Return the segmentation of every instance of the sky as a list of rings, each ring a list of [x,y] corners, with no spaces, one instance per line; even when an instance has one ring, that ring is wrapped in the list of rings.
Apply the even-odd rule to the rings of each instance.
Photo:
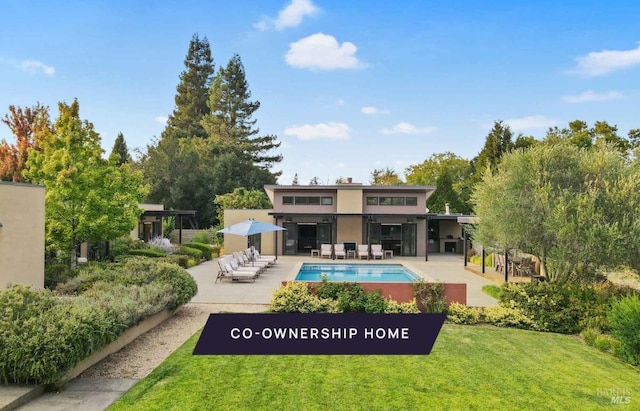
[[[177,1],[160,0],[60,1],[0,0],[0,116],[7,114],[9,105],[25,107],[41,103],[50,107],[53,119],[57,116],[57,103],[79,100],[81,117],[91,122],[102,137],[102,147],[108,155],[119,132],[123,133],[130,151],[142,150],[160,136],[167,117],[175,107],[174,99],[189,43],[194,33],[209,40],[216,68],[226,65],[235,52],[241,56],[252,97],[262,105],[253,115],[262,134],[276,134],[284,160],[272,170],[281,172],[279,184],[291,184],[296,173],[301,185],[317,177],[322,184],[333,184],[339,176],[369,185],[373,169],[391,168],[402,177],[407,167],[423,162],[433,154],[450,151],[469,160],[479,153],[494,122],[501,119],[517,133],[543,138],[549,126],[566,127],[572,120],[604,121],[617,126],[621,136],[640,125],[640,33],[637,22],[640,3],[632,0],[603,1],[476,1],[380,0],[358,1],[289,0]],[[15,142],[8,128],[0,123],[0,139]]]

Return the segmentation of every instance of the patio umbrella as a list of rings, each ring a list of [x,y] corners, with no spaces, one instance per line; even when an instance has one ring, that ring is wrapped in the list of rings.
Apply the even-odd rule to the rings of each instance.
[[[277,231],[282,231],[286,229],[277,225],[259,221],[253,219],[249,219],[229,226],[217,231],[218,233],[238,235],[241,236],[246,236],[263,233]]]
[[[285,228],[272,224],[259,221],[253,219],[249,219],[224,228],[218,231],[218,233],[231,234],[243,236],[247,236],[261,233],[286,230]]]

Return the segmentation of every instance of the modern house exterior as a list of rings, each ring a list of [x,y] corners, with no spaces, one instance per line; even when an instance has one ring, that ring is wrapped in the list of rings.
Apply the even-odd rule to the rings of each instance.
[[[13,284],[20,284],[40,289],[44,287],[45,226],[45,190],[44,186],[9,182],[0,182],[0,290]]]
[[[458,215],[448,214],[445,209],[442,213],[429,213],[425,206],[428,198],[435,190],[436,186],[374,186],[356,183],[330,185],[268,185],[263,188],[273,205],[273,210],[225,210],[225,226],[240,221],[233,216],[240,211],[246,219],[253,211],[257,219],[284,227],[286,231],[263,234],[260,243],[263,253],[276,253],[280,255],[309,255],[323,244],[381,244],[388,255],[417,257],[439,252],[463,253],[463,236],[462,227],[457,221]],[[233,239],[225,235],[225,251],[234,251],[241,245],[246,244],[246,240]],[[266,236],[273,237],[273,241],[264,242]]]

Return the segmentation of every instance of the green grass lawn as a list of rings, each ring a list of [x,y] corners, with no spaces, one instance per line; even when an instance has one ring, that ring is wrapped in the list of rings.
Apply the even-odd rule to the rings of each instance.
[[[501,287],[496,285],[485,285],[482,287],[482,291],[498,300],[499,300],[501,295],[502,291]]]
[[[575,337],[511,329],[445,324],[431,354],[427,356],[191,356],[199,334],[193,337],[143,380],[126,393],[110,410],[358,410],[448,409],[453,410],[539,410],[608,409],[612,406],[610,398],[603,394],[604,390],[625,389],[631,392],[631,404],[615,406],[620,409],[640,409],[640,370],[587,346]]]

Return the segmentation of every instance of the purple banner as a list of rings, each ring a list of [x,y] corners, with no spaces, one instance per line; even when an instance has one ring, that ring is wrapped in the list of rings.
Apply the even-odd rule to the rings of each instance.
[[[446,318],[446,314],[371,314],[346,313],[342,314],[211,314],[194,349],[193,355],[219,355],[238,354],[242,355],[301,354],[429,354]]]

